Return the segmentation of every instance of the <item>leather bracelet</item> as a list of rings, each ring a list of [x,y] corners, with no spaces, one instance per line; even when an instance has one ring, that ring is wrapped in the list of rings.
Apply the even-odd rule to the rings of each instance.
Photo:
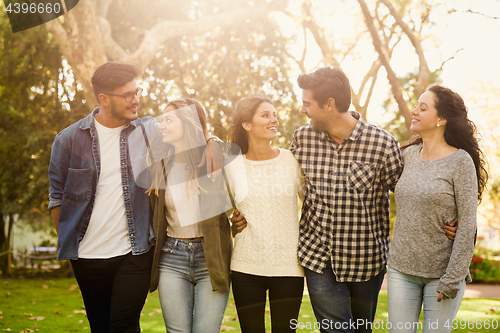
[[[207,142],[207,146],[208,145],[210,141],[213,141],[219,144],[222,150],[223,149],[224,151],[224,142],[217,137],[215,136],[208,138]]]
[[[211,141],[214,141],[220,144],[221,144],[224,142],[218,138],[219,137],[213,136],[211,137],[207,140],[207,143]]]

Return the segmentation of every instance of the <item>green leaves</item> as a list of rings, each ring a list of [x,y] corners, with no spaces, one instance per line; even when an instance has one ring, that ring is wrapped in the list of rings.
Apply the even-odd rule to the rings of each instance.
[[[48,202],[48,168],[51,147],[55,134],[71,122],[71,114],[63,109],[63,103],[75,105],[82,102],[77,93],[70,98],[68,88],[71,84],[69,75],[64,75],[63,59],[55,43],[51,42],[43,26],[13,34],[6,18],[2,17],[0,21],[0,167],[0,211],[1,215],[17,214],[30,224],[39,224],[47,221],[49,215],[46,209]],[[0,233],[4,233],[4,221],[0,218]],[[6,237],[0,237],[4,242]]]

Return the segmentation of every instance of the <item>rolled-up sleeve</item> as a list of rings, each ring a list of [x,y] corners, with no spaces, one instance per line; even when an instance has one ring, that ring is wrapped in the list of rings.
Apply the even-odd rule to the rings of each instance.
[[[289,148],[290,152],[291,151],[294,155],[295,153],[299,147],[298,140],[297,135],[298,137],[297,131],[299,130],[296,130],[293,136],[293,139],[291,144]]]
[[[397,140],[393,139],[391,145],[387,151],[384,167],[381,171],[381,179],[383,186],[393,191],[400,176],[403,168],[403,161],[400,150],[398,146]]]
[[[52,146],[50,163],[48,172],[50,188],[49,191],[49,204],[48,209],[50,210],[57,206],[61,205],[69,164],[69,152],[63,142],[63,138],[60,132],[56,137]]]

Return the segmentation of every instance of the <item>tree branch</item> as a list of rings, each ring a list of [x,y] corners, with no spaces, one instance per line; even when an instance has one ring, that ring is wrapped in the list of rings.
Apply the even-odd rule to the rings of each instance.
[[[70,41],[68,34],[66,30],[62,24],[59,18],[46,22],[46,29],[54,35],[55,39],[60,50],[63,55],[67,58],[70,63],[72,62],[73,54]]]
[[[414,35],[414,30],[409,27],[403,20],[399,14],[388,0],[380,0],[389,10],[391,14],[407,36],[415,49],[416,52],[419,59],[419,74],[417,90],[417,95],[420,96],[425,90],[429,84],[430,76],[430,71],[428,67],[424,52],[420,41],[418,37]]]
[[[373,18],[370,13],[367,5],[364,0],[358,0],[368,28],[372,37],[372,41],[382,64],[386,70],[388,79],[391,86],[393,95],[398,105],[400,115],[405,118],[405,123],[408,133],[410,133],[411,119],[412,117],[406,101],[404,99],[399,81],[395,73],[390,64],[388,51],[384,47],[375,27]]]
[[[454,59],[458,52],[462,51],[464,49],[462,48],[458,49],[454,54],[454,55],[449,58],[442,63],[439,69],[440,70],[442,70],[444,65],[449,61],[453,59]]]
[[[132,62],[131,57],[112,37],[111,25],[107,19],[103,16],[99,16],[98,19],[99,27],[101,32],[103,44],[105,45],[105,51],[108,58],[109,59],[123,62],[128,63]]]
[[[96,67],[106,61],[106,56],[102,45],[99,41],[102,39],[99,27],[95,22],[99,20],[96,14],[96,1],[90,0],[82,1],[72,10],[64,16],[64,26],[59,19],[53,20],[47,23],[47,29],[55,35],[60,51],[66,58],[74,71],[76,80],[82,84],[86,100],[90,103],[96,103],[92,90],[91,80],[92,74]]]
[[[366,97],[365,102],[363,106],[366,110],[367,109],[371,99],[371,97],[373,94],[374,89],[378,76],[378,69],[377,71],[372,78],[372,79],[369,90]],[[379,70],[381,66],[382,66],[380,62],[378,68]]]
[[[311,19],[313,16],[311,12],[312,6],[310,0],[304,0],[302,8],[307,18],[302,21],[302,26],[310,30],[314,38],[322,53],[323,58],[323,62],[325,66],[335,66],[340,68],[340,64],[338,62],[334,57],[335,51],[334,47],[330,47],[323,32],[320,28],[316,22]]]
[[[491,16],[486,14],[474,11],[471,10],[471,9],[467,9],[469,10],[465,11],[466,13],[470,13],[484,16],[491,19],[500,19],[500,17],[495,16]]]
[[[306,55],[307,53],[307,32],[305,27],[303,25],[302,28],[304,39],[304,47],[300,61],[299,66],[303,74],[304,73],[306,72],[304,64]]]
[[[345,59],[355,48],[357,44],[365,32],[361,32],[361,33],[356,35],[354,42],[348,47],[346,51],[339,55],[342,56],[342,57],[339,62],[340,63],[345,60]]]
[[[269,9],[269,6],[249,7],[236,9],[213,15],[209,17],[197,19],[193,21],[168,20],[157,23],[153,28],[146,32],[143,41],[136,51],[131,55],[131,60],[144,67],[151,61],[158,50],[158,45],[165,41],[176,37],[190,35],[202,34],[215,28],[234,24],[241,23],[242,18],[255,18],[262,17],[262,13],[267,13]]]
[[[380,59],[378,59],[374,61],[370,69],[365,75],[363,79],[359,90],[359,93],[360,95],[365,88],[365,87],[371,77],[376,77],[379,70],[382,65]]]
[[[357,94],[351,88],[352,94],[351,92],[352,98],[352,103],[356,110],[362,115],[365,120],[368,107],[373,91],[377,78],[379,69],[382,65],[379,59],[376,59],[373,63],[369,71],[364,76],[361,84]],[[370,79],[372,79],[369,90],[365,99],[365,102],[361,106],[361,97],[366,85]]]
[[[96,9],[97,7],[97,12],[100,16],[105,17],[106,17],[110,6],[113,1],[114,0],[98,0],[96,4],[97,4]]]
[[[298,20],[298,17],[292,13],[288,10],[286,9],[282,9],[281,12],[282,12],[286,15],[295,20]]]
[[[301,73],[306,73],[306,69],[304,64],[307,51],[307,36],[305,27],[301,27],[303,28],[304,38],[304,48],[302,52],[302,56],[300,60],[296,58],[285,49],[284,52],[288,57],[294,60],[299,67]]]
[[[373,63],[370,69],[364,77],[360,86],[359,91],[357,95],[353,94],[353,104],[356,97],[357,104],[356,108],[362,115],[366,115],[367,110],[371,99],[378,76],[378,73],[382,64],[379,56]],[[385,33],[383,34],[385,45],[389,45],[394,35],[397,25],[395,22],[391,27],[389,31],[389,37]],[[401,37],[399,34],[398,39],[395,43],[392,48],[385,47],[389,56],[391,60],[394,49],[401,39]],[[371,78],[370,86],[363,105],[361,105],[361,97],[365,89],[366,85]],[[378,23],[382,25],[382,21],[380,19]]]

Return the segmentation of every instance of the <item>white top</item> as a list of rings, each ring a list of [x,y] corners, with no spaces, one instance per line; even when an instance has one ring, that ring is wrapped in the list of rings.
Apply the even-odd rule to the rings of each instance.
[[[109,128],[102,125],[94,118],[98,139],[100,152],[101,168],[96,191],[94,204],[88,228],[83,239],[79,244],[78,257],[83,258],[106,259],[126,254],[131,251],[131,245],[128,233],[127,221],[123,194],[120,164],[120,133],[126,127]]]
[[[247,220],[247,227],[235,237],[231,263],[231,270],[253,275],[268,276],[304,276],[303,270],[299,262],[297,253],[299,230],[298,207],[298,192],[301,185],[300,167],[290,151],[283,149],[279,149],[279,155],[275,158],[263,161],[254,161],[243,158],[245,169],[236,168],[237,164],[228,164],[225,168],[232,191],[237,201],[237,207]],[[240,198],[245,195],[244,200]]]
[[[189,199],[186,184],[189,175],[189,172],[187,163],[173,163],[173,167],[169,170],[167,178],[167,189],[165,192],[165,196],[167,211],[167,223],[168,221],[167,235],[176,238],[189,238],[202,237],[202,233],[200,223],[200,211],[198,199],[198,195],[191,191]]]

